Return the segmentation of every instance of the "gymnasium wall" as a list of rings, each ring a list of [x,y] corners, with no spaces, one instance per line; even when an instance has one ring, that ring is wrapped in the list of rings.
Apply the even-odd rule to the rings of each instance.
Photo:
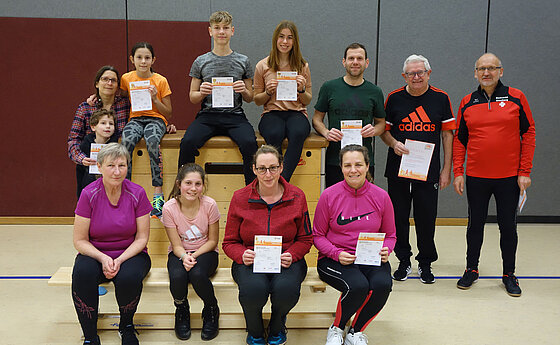
[[[558,56],[560,37],[555,24],[560,18],[560,11],[554,1],[490,0],[457,1],[434,0],[421,2],[408,0],[302,1],[193,0],[155,1],[140,0],[102,1],[71,0],[57,1],[5,0],[0,3],[0,26],[5,78],[0,93],[2,100],[1,116],[4,134],[0,138],[1,167],[0,172],[0,216],[71,216],[76,202],[74,165],[67,157],[66,140],[75,109],[93,90],[92,80],[97,69],[104,64],[113,64],[123,73],[130,67],[127,60],[128,48],[141,39],[153,43],[157,59],[154,69],[168,78],[172,89],[173,122],[184,130],[193,119],[198,107],[188,103],[188,72],[194,57],[212,48],[206,27],[209,15],[216,10],[228,10],[234,17],[235,32],[231,45],[233,49],[249,56],[254,65],[270,51],[272,30],[280,20],[291,19],[298,25],[303,53],[310,63],[314,97],[309,109],[311,115],[321,83],[344,74],[341,59],[345,47],[356,40],[366,45],[371,63],[364,77],[382,87],[385,95],[404,84],[401,74],[403,60],[412,53],[424,54],[432,64],[431,84],[448,92],[455,113],[462,97],[478,87],[473,72],[474,61],[486,50],[496,53],[504,64],[503,83],[522,89],[527,96],[536,122],[537,142],[529,199],[522,215],[559,217],[560,187],[554,183],[554,174],[558,168],[559,141],[555,131],[558,93],[553,84],[560,76],[553,57]],[[467,213],[466,200],[456,195],[450,187],[440,193],[439,217],[465,217]],[[378,138],[376,150],[376,183],[385,188],[384,168],[387,149]],[[262,108],[249,103],[244,109],[256,129]],[[490,214],[496,214],[492,205]]]

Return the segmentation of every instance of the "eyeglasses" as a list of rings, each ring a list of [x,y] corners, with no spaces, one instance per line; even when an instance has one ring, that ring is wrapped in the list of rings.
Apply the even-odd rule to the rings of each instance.
[[[428,70],[423,70],[425,71],[411,72],[405,72],[404,74],[408,77],[412,79],[416,76],[421,77],[423,77],[427,71]]]
[[[495,72],[493,71],[498,70],[502,68],[501,66],[492,66],[488,67],[477,67],[476,70],[480,72],[484,72],[486,71],[491,72]]]
[[[109,83],[109,82],[113,83],[117,83],[118,80],[116,78],[102,77],[101,76],[100,80],[105,83]]]
[[[278,166],[264,167],[255,167],[256,171],[257,169],[258,174],[262,175],[266,174],[267,170],[272,174],[273,174],[277,173],[280,167],[280,165],[276,165]]]

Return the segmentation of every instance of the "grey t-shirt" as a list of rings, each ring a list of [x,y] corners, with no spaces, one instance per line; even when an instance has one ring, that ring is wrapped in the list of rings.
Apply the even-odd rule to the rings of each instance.
[[[211,77],[233,77],[233,81],[248,79],[253,79],[254,73],[248,57],[234,51],[226,56],[219,56],[211,52],[198,56],[193,63],[189,75],[191,77],[199,79],[205,82],[212,82]],[[234,108],[212,108],[212,95],[206,96],[201,105],[201,112],[223,112],[240,114],[244,114],[242,107],[242,94],[234,92]]]

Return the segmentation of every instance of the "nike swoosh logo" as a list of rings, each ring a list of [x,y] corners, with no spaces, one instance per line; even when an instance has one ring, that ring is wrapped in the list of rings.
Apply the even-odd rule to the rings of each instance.
[[[337,224],[342,226],[353,222],[361,218],[374,212],[375,211],[372,211],[355,217],[351,217],[348,219],[343,219],[341,215],[342,215],[342,212],[338,215],[337,220]]]

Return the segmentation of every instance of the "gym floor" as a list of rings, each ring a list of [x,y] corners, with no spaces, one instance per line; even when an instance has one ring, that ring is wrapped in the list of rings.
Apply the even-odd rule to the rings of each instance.
[[[507,295],[501,282],[501,265],[498,230],[495,224],[488,223],[479,268],[482,279],[469,290],[464,291],[456,288],[456,281],[463,272],[465,263],[465,226],[439,226],[435,232],[440,259],[432,265],[437,283],[429,285],[422,284],[417,278],[417,267],[413,267],[413,274],[406,282],[394,282],[392,293],[384,309],[366,330],[370,344],[509,344],[560,344],[560,269],[557,254],[560,243],[560,225],[520,224],[517,258],[517,273],[523,293],[521,297],[515,298]],[[61,266],[72,266],[75,253],[72,243],[72,225],[0,225],[0,309],[0,344],[82,344],[81,331],[73,308],[69,287],[47,287],[47,279]],[[234,330],[221,330],[219,336],[211,342],[200,341],[200,330],[194,330],[190,341],[179,341],[171,330],[140,330],[140,344],[245,344],[245,330]],[[171,295],[167,289],[145,288],[138,311],[173,311]],[[325,344],[326,329],[288,329],[288,344]],[[330,288],[324,293],[312,293],[302,287],[302,296],[296,308],[305,309],[305,303],[330,305],[333,309],[339,294]],[[236,289],[224,289],[217,293],[221,310],[239,310]],[[120,344],[120,338],[115,330],[99,331],[103,345]],[[107,295],[99,297],[102,310],[117,309],[111,286]],[[192,311],[200,309],[195,293],[190,292]],[[394,270],[398,263],[392,254],[390,260]]]

